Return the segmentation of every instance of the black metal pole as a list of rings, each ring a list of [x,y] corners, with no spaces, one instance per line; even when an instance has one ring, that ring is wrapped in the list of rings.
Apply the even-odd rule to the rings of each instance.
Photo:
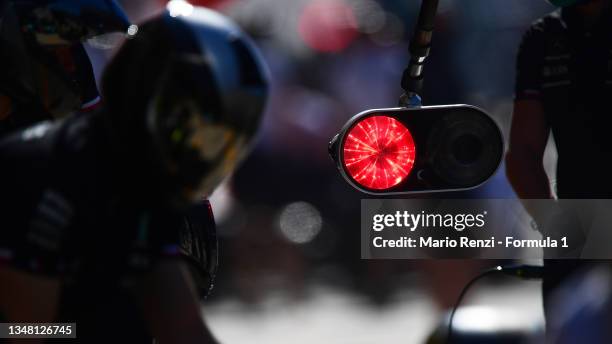
[[[400,107],[421,106],[421,96],[423,85],[423,70],[425,61],[430,52],[433,31],[439,0],[423,0],[421,6],[418,20],[409,46],[410,58],[409,65],[404,71],[402,78],[401,85],[405,92],[400,98]]]

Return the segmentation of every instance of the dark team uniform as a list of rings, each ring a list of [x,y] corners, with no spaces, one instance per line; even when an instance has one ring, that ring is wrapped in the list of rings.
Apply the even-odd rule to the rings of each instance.
[[[558,153],[556,192],[559,198],[579,199],[584,198],[612,198],[612,181],[610,177],[612,148],[610,129],[612,125],[612,11],[606,10],[595,27],[588,29],[575,9],[570,7],[555,12],[535,22],[525,35],[521,44],[517,62],[516,99],[536,99],[542,102],[547,122],[552,131]],[[584,261],[568,260],[545,260],[545,266],[543,290],[546,301],[548,295],[571,274],[584,265]]]
[[[265,65],[253,43],[233,22],[214,12],[201,8],[177,15],[168,11],[138,27],[137,34],[113,0],[89,0],[72,2],[15,2],[15,13],[27,18],[21,25],[6,25],[40,42],[75,41],[80,31],[95,36],[105,32],[127,32],[129,36],[104,72],[104,104],[100,110],[87,114],[77,114],[55,122],[46,122],[0,139],[0,255],[5,263],[22,269],[59,277],[62,283],[61,321],[78,322],[77,335],[81,341],[110,343],[120,336],[122,342],[151,342],[140,312],[129,295],[130,287],[143,272],[148,272],[159,262],[170,259],[183,259],[202,277],[202,289],[208,290],[216,269],[216,241],[212,215],[206,203],[186,209],[196,195],[210,194],[246,154],[259,126],[268,94],[268,80]],[[210,333],[188,321],[183,328],[180,316],[173,325],[210,339]],[[23,82],[24,73],[16,73],[17,78],[0,78],[0,91],[10,94],[9,82]],[[49,41],[48,14],[50,10],[56,31]],[[14,58],[18,55],[0,48],[0,57]],[[112,332],[108,327],[109,320],[113,321]]]
[[[612,167],[609,157],[612,152],[612,141],[609,133],[612,122],[612,14],[610,10],[603,14],[597,26],[588,31],[578,14],[571,7],[555,12],[535,22],[523,38],[518,57],[516,91],[517,99],[535,98],[542,101],[547,121],[551,128],[558,151],[556,190],[559,198],[612,198],[612,180],[609,175]]]
[[[150,196],[156,185],[140,178],[138,183],[133,182],[139,173],[128,160],[119,158],[109,142],[101,113],[92,113],[82,116],[72,116],[64,120],[44,123],[10,135],[0,142],[0,238],[0,260],[15,267],[36,273],[58,277],[65,281],[62,293],[62,307],[59,321],[78,322],[79,339],[90,342],[114,342],[118,333],[129,343],[150,343],[151,339],[136,306],[129,295],[129,286],[138,275],[149,270],[158,262],[165,259],[187,259],[191,267],[199,271],[199,276],[212,276],[216,267],[216,242],[213,217],[207,202],[197,205],[186,214],[177,212]],[[113,324],[113,332],[105,328],[110,320]],[[212,284],[212,277],[205,283]]]

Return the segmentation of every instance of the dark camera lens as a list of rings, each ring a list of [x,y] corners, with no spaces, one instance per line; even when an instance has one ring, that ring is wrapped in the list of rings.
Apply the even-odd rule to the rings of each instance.
[[[443,117],[435,126],[429,139],[429,160],[433,169],[440,178],[454,185],[477,185],[487,179],[495,172],[503,152],[503,147],[498,138],[500,134],[495,124],[485,115],[480,112],[470,108],[462,108]]]
[[[466,134],[458,137],[453,144],[452,150],[452,154],[459,163],[464,164],[472,164],[480,158],[483,151],[483,146],[482,142],[479,138],[474,135],[470,134]]]

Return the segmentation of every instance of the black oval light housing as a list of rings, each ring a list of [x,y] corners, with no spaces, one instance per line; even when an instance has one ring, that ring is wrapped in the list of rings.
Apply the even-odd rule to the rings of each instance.
[[[365,193],[382,195],[466,190],[481,185],[494,175],[502,160],[504,148],[503,136],[497,124],[481,109],[468,105],[444,105],[413,108],[396,108],[369,110],[354,116],[330,142],[329,151],[343,177],[355,188]]]

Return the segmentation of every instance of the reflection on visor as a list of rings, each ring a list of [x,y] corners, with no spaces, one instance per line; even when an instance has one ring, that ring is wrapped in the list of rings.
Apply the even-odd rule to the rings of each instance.
[[[66,40],[58,34],[52,34],[54,33],[49,34],[45,33],[37,33],[36,35],[35,33],[36,40],[40,45],[47,46],[67,46],[72,45],[70,41]]]
[[[223,152],[234,137],[234,131],[223,125],[218,125],[211,123],[207,123],[203,121],[201,116],[192,116],[188,123],[188,133],[187,142],[189,147],[196,150],[199,154],[200,158],[205,161],[211,161],[215,159]]]
[[[19,9],[23,12],[20,19],[23,32],[33,33],[40,44],[54,45],[87,41],[94,47],[102,49],[109,49],[116,46],[124,38],[133,37],[138,31],[138,26],[129,24],[120,9],[114,9],[117,13],[108,13],[104,10],[96,11],[80,9],[69,11],[59,6],[44,6],[31,9],[27,6]]]
[[[199,197],[210,195],[215,188],[228,176],[232,173],[243,156],[246,144],[245,138],[238,134],[234,129],[222,124],[218,124],[203,120],[203,116],[199,115],[192,115],[187,121],[182,129],[176,129],[171,133],[172,140],[176,143],[180,142],[182,146],[196,156],[198,161],[206,163],[208,167],[206,172],[201,171],[197,183],[187,187],[187,198],[195,200]]]
[[[216,188],[227,178],[233,173],[240,162],[246,157],[248,142],[242,135],[233,140],[231,145],[219,156],[214,167],[201,178],[199,183],[189,190],[188,196],[193,202],[204,197],[209,197]]]
[[[131,24],[126,33],[114,32],[101,35],[95,36],[86,40],[87,44],[94,48],[105,50],[112,49],[119,46],[125,39],[131,39],[137,34],[139,29],[137,25]]]
[[[86,43],[93,48],[105,50],[112,49],[120,45],[127,36],[127,35],[121,33],[115,32],[116,33],[111,33],[100,35],[87,39]]]
[[[60,16],[56,15],[48,8],[37,8],[23,19],[23,31],[34,33],[39,43],[45,45],[56,45],[73,43],[81,40],[85,37],[92,36],[93,30],[82,23],[76,18],[68,16]]]

